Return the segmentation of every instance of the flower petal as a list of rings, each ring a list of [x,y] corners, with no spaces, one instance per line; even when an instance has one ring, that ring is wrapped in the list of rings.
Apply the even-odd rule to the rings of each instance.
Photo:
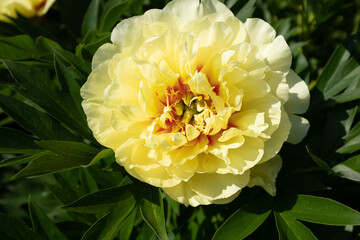
[[[256,186],[260,186],[267,192],[272,196],[275,196],[276,192],[276,188],[275,184],[276,178],[282,166],[282,160],[280,156],[276,155],[275,157],[264,163],[257,165],[250,170],[250,180],[247,186],[251,187]]]
[[[249,42],[257,45],[258,44],[265,44],[270,43],[275,39],[276,33],[273,27],[271,27],[268,23],[261,19],[255,18],[248,18],[245,23],[244,25],[246,30],[248,34]]]
[[[120,46],[108,43],[103,44],[105,45],[100,46],[96,52],[95,53],[92,60],[92,68],[93,70],[101,64],[110,59],[116,54],[121,52]]]
[[[140,180],[157,187],[171,187],[180,184],[181,180],[171,177],[167,172],[165,167],[159,165],[155,166],[153,162],[148,159],[150,154],[151,149],[145,147],[142,139],[131,138],[126,142],[119,147],[115,152],[115,156],[117,161],[120,165],[124,166],[127,171],[132,175]],[[142,160],[145,163],[141,164]],[[136,163],[134,165],[133,161]],[[140,166],[143,165],[143,167]]]
[[[301,142],[305,136],[306,136],[310,126],[308,120],[302,117],[290,114],[289,117],[289,118],[291,122],[291,130],[289,135],[287,141],[288,142],[292,144],[296,144]]]
[[[266,139],[264,143],[264,155],[260,162],[259,161],[260,164],[265,162],[274,157],[280,150],[283,144],[287,139],[291,128],[291,123],[287,114],[283,111],[282,110],[280,123],[277,129],[271,134],[271,138],[270,139]]]
[[[301,114],[305,113],[309,106],[310,98],[310,94],[308,88],[306,84],[294,71],[290,70],[286,78],[289,85],[289,98],[287,102],[285,104],[285,109],[288,113]]]
[[[272,70],[285,72],[289,71],[291,65],[292,57],[290,49],[286,42],[284,38],[280,35],[275,38],[268,46],[261,51],[262,53]]]
[[[217,200],[221,203],[225,203],[234,199],[234,195],[237,196],[239,191],[246,186],[249,180],[249,172],[245,172],[243,175],[221,174],[196,174],[187,182],[183,182],[175,187],[167,188],[162,188],[171,198],[184,204],[187,206],[188,205],[195,207],[201,204],[206,205],[211,204],[212,202]]]

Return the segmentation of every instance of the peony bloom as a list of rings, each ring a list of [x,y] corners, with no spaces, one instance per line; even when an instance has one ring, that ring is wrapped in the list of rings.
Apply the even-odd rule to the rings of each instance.
[[[270,195],[275,195],[275,179],[282,165],[281,158],[277,154],[284,142],[299,143],[306,134],[309,126],[307,120],[295,115],[306,112],[309,102],[309,93],[306,84],[290,68],[292,56],[284,37],[278,36],[270,25],[259,19],[249,19],[244,23],[237,19],[227,7],[216,0],[173,0],[162,10],[149,10],[143,15],[123,20],[113,30],[110,43],[100,46],[93,59],[92,71],[81,91],[83,99],[82,105],[87,116],[88,123],[99,143],[114,150],[117,162],[137,179],[163,189],[172,198],[186,205],[196,206],[202,204],[227,203],[236,198],[243,187],[261,185]]]
[[[56,0],[0,0],[0,21],[9,22],[11,21],[5,16],[9,16],[15,18],[17,17],[17,13],[19,13],[25,17],[29,18],[35,16],[41,16],[45,14],[55,1]]]

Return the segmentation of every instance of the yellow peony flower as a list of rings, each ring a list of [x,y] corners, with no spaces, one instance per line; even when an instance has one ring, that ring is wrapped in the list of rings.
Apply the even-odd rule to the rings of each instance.
[[[261,185],[270,195],[275,195],[275,179],[282,165],[281,159],[277,154],[284,142],[299,143],[306,134],[309,126],[307,119],[294,115],[306,112],[309,102],[309,94],[307,86],[290,68],[292,56],[288,46],[282,36],[277,36],[273,28],[261,19],[248,19],[243,23],[224,5],[216,0],[173,0],[162,10],[149,10],[143,15],[123,20],[113,30],[110,43],[100,46],[93,59],[92,71],[81,91],[83,99],[82,105],[87,116],[88,123],[99,143],[114,150],[117,162],[137,179],[163,189],[172,198],[186,205],[217,204],[227,203],[235,199],[243,187]]]
[[[15,18],[17,17],[17,13],[19,13],[25,17],[30,18],[36,15],[37,16],[41,16],[45,14],[55,1],[56,0],[0,0],[0,21],[9,22],[11,21],[5,16],[9,16]]]

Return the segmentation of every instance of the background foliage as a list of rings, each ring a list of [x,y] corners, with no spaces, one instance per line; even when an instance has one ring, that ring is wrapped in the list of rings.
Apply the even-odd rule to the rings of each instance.
[[[196,208],[185,207],[170,199],[158,189],[144,184],[130,177],[114,160],[113,152],[100,146],[92,136],[80,104],[79,90],[89,74],[91,58],[98,47],[109,40],[111,30],[119,20],[142,13],[149,8],[163,8],[168,1],[152,0],[76,0],[58,0],[45,17],[30,19],[21,18],[12,19],[13,24],[0,23],[0,227],[1,239],[215,239],[360,239],[360,193],[360,130],[359,113],[360,85],[359,44],[360,2],[355,0],[320,0],[316,1],[300,0],[230,0],[224,1],[241,21],[251,16],[266,19],[288,42],[293,54],[293,68],[310,86],[312,99],[309,111],[305,115],[311,125],[308,136],[302,143],[295,146],[285,144],[280,153],[285,162],[277,181],[278,194],[274,199],[259,188],[246,188],[235,201],[226,205],[201,206]]]

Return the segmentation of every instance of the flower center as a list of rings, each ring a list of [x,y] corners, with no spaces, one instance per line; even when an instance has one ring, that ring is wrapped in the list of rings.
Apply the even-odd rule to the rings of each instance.
[[[207,134],[209,131],[213,116],[216,115],[216,110],[212,101],[210,97],[206,95],[200,94],[195,94],[190,91],[188,84],[184,84],[182,83],[177,86],[168,90],[168,94],[166,96],[166,103],[162,114],[158,120],[159,127],[158,133],[171,132],[180,132],[186,135],[185,128],[186,130],[186,125],[192,125],[197,130],[202,133]]]

